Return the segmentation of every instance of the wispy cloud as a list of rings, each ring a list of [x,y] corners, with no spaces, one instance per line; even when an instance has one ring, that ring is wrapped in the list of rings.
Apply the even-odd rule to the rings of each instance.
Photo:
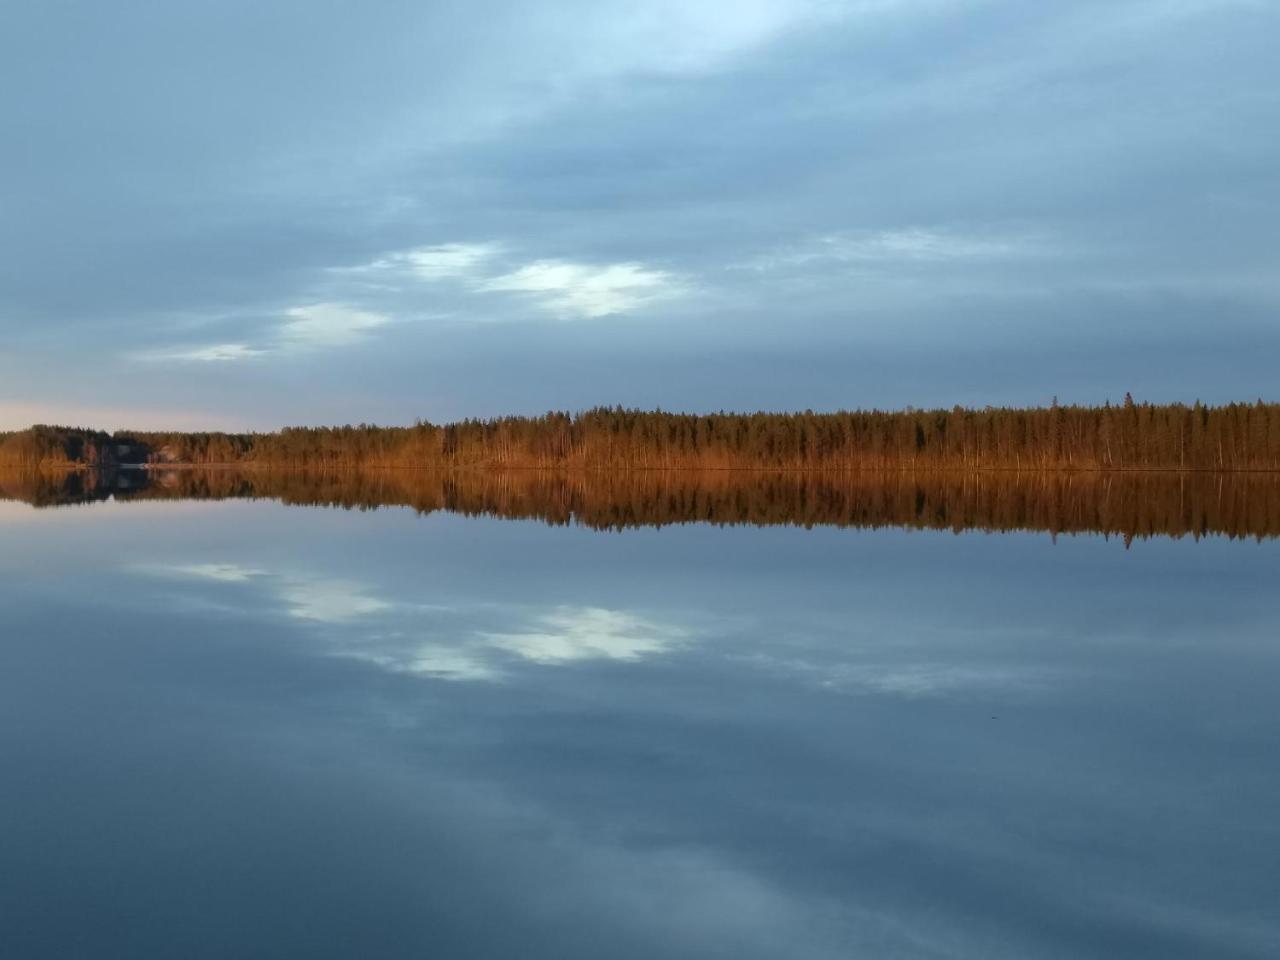
[[[391,322],[391,318],[384,314],[337,302],[322,302],[290,308],[286,311],[287,321],[280,330],[279,339],[282,344],[311,347],[330,347],[346,345],[361,339],[370,331]]]
[[[265,571],[235,563],[207,563],[199,564],[178,565],[158,572],[187,577],[226,583],[246,583],[255,578],[267,575]]]
[[[1009,257],[1027,253],[1033,248],[1025,239],[989,234],[972,234],[946,230],[922,228],[908,228],[870,233],[834,234],[820,238],[820,245],[831,259],[858,260],[944,260]]]
[[[532,304],[541,312],[563,319],[593,319],[631,312],[655,300],[677,296],[684,285],[671,273],[633,261],[594,263],[556,259],[539,259],[523,262],[498,243],[457,242],[411,248],[388,253],[368,263],[334,270],[337,275],[358,276],[376,282],[383,291],[405,292],[416,287],[428,289],[437,284],[452,284],[464,293],[489,298],[501,294],[513,295],[522,302]],[[481,315],[492,316],[491,301]]]
[[[1024,232],[992,230],[960,230],[949,227],[913,227],[885,230],[859,230],[835,232],[804,240],[748,261],[744,266],[758,271],[815,264],[847,263],[890,266],[896,264],[998,261],[1047,255],[1051,248],[1042,237]]]
[[[193,363],[212,364],[241,363],[301,350],[331,348],[358,342],[374,330],[391,322],[391,316],[342,302],[315,302],[288,308],[274,325],[264,329],[263,339],[257,344],[238,342],[173,347],[142,351],[132,354],[133,359],[150,363]]]
[[[474,276],[480,268],[496,254],[498,247],[493,244],[452,243],[431,247],[423,247],[408,251],[401,256],[419,278],[428,281]]]
[[[483,278],[485,266],[501,253],[501,247],[495,243],[453,242],[435,245],[428,245],[390,252],[366,263],[331,268],[329,272],[336,276],[380,277],[403,282],[417,280],[429,282]]]
[[[454,242],[389,252],[367,263],[328,270],[327,298],[286,308],[273,326],[265,326],[260,343],[233,342],[164,348],[133,354],[135,359],[152,362],[227,363],[356,344],[400,318],[425,317],[422,300],[439,296],[453,302],[453,309],[442,314],[492,320],[496,300],[504,296],[557,319],[596,319],[629,312],[655,301],[679,295],[685,287],[674,275],[634,261],[598,264],[546,259],[520,264],[495,243]],[[457,308],[457,296],[478,298],[471,310]],[[525,319],[528,311],[508,306],[498,313]]]
[[[127,0],[85,7],[86,16],[129,20],[126,41],[106,49],[81,30],[88,55],[68,55],[68,36],[37,16],[17,31],[33,54],[13,61],[18,151],[0,151],[0,182],[11,186],[0,313],[0,378],[9,393],[60,403],[69,383],[116,396],[146,358],[153,386],[244,417],[296,402],[294,376],[245,376],[305,365],[334,405],[359,400],[392,417],[590,405],[626,380],[631,401],[693,407],[738,403],[781,406],[1028,401],[1046,378],[1080,399],[1101,399],[1099,380],[1137,376],[1142,393],[1177,396],[1192,376],[1207,400],[1267,391],[1276,338],[1274,249],[1277,59],[1268,46],[1280,9],[1266,0],[1119,0],[1111,4],[1019,4],[949,0],[801,0],[507,5],[498,17],[485,5],[396,4],[376,18],[347,7],[313,18],[305,44],[248,51],[230,77],[225,64],[238,38],[258,36],[250,4],[221,12],[199,52],[179,42],[192,18]],[[1044,350],[1076,317],[1087,324],[1097,363]],[[645,316],[673,362],[661,383],[638,375],[648,350],[634,317]],[[288,314],[319,303],[390,319],[379,326]],[[133,88],[139,51],[160,58],[171,84]],[[982,357],[1007,356],[1008,377],[976,376],[955,345]],[[200,127],[176,131],[166,121],[174,97],[200,106]],[[580,377],[545,377],[570,343],[582,358]],[[332,90],[297,81],[318,61],[333,66]],[[61,53],[69,65],[51,85],[40,70]],[[703,364],[708,351],[732,342],[732,363]],[[355,346],[366,362],[354,371],[334,354]],[[1047,309],[1026,310],[1028,294],[1053,294]],[[510,321],[510,337],[468,326]],[[400,363],[397,350],[413,344],[422,362]],[[1204,315],[1215,316],[1212,350],[1205,351]],[[84,84],[85,63],[106,83]]]
[[[188,347],[147,351],[133,355],[138,359],[146,361],[176,362],[220,363],[258,359],[269,351],[242,343],[222,343]]]
[[[649,269],[638,263],[614,263],[600,266],[556,260],[543,260],[528,264],[508,273],[489,279],[478,286],[481,291],[510,292],[527,295],[543,310],[565,318],[597,318],[628,312],[656,299],[672,296],[676,289],[674,279],[664,271]]]
[[[386,645],[377,643],[377,637],[360,652],[359,658],[395,672],[409,673],[455,681],[498,681],[502,676],[489,651],[436,643],[418,643],[413,645],[408,655],[386,652]]]

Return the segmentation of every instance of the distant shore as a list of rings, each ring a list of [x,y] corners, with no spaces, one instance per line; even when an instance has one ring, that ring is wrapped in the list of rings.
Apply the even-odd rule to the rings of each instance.
[[[391,468],[466,469],[559,469],[597,471],[710,470],[855,472],[864,471],[1122,471],[1231,472],[1280,471],[1280,404],[1259,402],[1216,406],[1136,403],[1128,395],[1120,405],[881,411],[687,414],[607,408],[568,413],[395,427],[359,426],[287,428],[273,433],[169,432],[107,432],[45,425],[0,435],[0,466],[137,469],[223,466],[322,469]]]

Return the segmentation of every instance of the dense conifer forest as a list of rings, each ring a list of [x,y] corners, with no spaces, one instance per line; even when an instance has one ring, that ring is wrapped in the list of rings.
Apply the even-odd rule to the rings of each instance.
[[[583,412],[395,427],[355,426],[286,429],[275,433],[104,432],[44,426],[0,436],[0,462],[13,466],[104,465],[123,463],[252,464],[323,469],[352,467],[650,469],[898,470],[903,469],[1148,470],[1280,470],[1280,404],[1259,402],[1218,406],[1135,403],[1128,395],[1121,405],[967,409],[695,415],[601,407]]]

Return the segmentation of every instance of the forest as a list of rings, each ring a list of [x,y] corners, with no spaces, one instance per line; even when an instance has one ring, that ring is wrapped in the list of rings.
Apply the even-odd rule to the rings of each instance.
[[[272,433],[164,432],[106,432],[44,425],[0,436],[0,464],[11,466],[99,466],[119,464],[266,465],[279,467],[337,469],[361,467],[639,469],[898,470],[1088,470],[1280,471],[1280,404],[1263,402],[1220,405],[1136,403],[1128,394],[1121,405],[1086,406],[1052,404],[1048,407],[780,413],[689,414],[601,407],[581,412],[468,420],[441,425],[421,421],[410,427],[349,426],[288,428]]]

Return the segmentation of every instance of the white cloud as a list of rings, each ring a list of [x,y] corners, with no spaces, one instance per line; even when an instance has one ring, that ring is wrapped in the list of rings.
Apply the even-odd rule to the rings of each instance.
[[[984,231],[964,231],[946,228],[909,227],[898,229],[875,231],[843,231],[820,236],[750,261],[744,265],[758,271],[820,263],[858,263],[890,266],[897,264],[995,261],[1046,255],[1051,250],[1043,238],[1028,232]]]
[[[681,283],[669,273],[634,262],[591,264],[555,259],[515,262],[497,242],[452,242],[393,251],[361,264],[329,269],[334,284],[327,289],[332,298],[287,310],[288,321],[278,332],[277,341],[254,353],[304,346],[334,346],[352,343],[369,331],[392,322],[398,303],[411,304],[414,317],[463,315],[478,321],[492,315],[489,310],[457,307],[458,293],[492,299],[497,295],[516,297],[560,319],[597,318],[628,312],[656,300],[681,294]],[[448,309],[435,315],[422,312],[423,296],[434,296],[438,284]],[[381,306],[376,310],[359,305],[372,297]]]
[[[265,354],[266,350],[241,343],[226,343],[146,352],[135,355],[138,359],[149,361],[168,361],[217,362],[240,361],[254,359]]]
[[[431,281],[474,276],[480,266],[494,256],[497,248],[490,244],[451,243],[437,246],[423,247],[408,251],[402,257],[420,279]]]
[[[168,572],[181,576],[231,583],[244,583],[254,578],[267,575],[265,571],[233,563],[209,563],[184,565],[167,568]]]
[[[542,309],[563,317],[596,318],[626,312],[658,298],[670,296],[676,292],[673,278],[665,272],[649,269],[638,263],[620,263],[598,266],[555,260],[543,260],[528,264],[513,271],[484,281],[477,288],[483,291],[528,294]]]
[[[364,276],[388,274],[393,277],[433,282],[457,279],[474,279],[483,273],[481,267],[498,255],[501,249],[497,244],[456,242],[417,247],[386,254],[370,262],[357,265],[331,268],[332,274]]]
[[[596,318],[627,312],[656,299],[673,296],[680,291],[673,275],[635,262],[591,264],[546,258],[513,265],[500,244],[459,242],[412,248],[387,254],[371,262],[333,271],[375,280],[381,291],[401,292],[407,284],[455,283],[476,294],[515,294],[531,301],[540,309],[561,318]]]
[[[344,346],[362,339],[368,332],[391,322],[391,318],[385,314],[364,309],[341,302],[318,302],[289,308],[284,312],[285,322],[274,329],[273,335],[257,347],[242,343],[228,343],[154,350],[133,354],[134,359],[150,362],[195,362],[220,363],[252,360],[290,350]]]
[[[387,315],[336,302],[321,302],[291,308],[285,312],[288,319],[280,331],[280,340],[286,344],[314,347],[328,347],[345,345],[359,340],[369,331],[389,323],[391,319]]]

